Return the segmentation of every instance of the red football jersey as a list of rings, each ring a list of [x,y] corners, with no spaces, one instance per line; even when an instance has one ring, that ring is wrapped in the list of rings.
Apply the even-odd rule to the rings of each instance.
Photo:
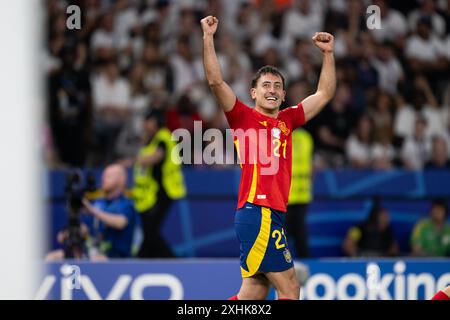
[[[247,202],[271,208],[279,211],[286,212],[291,181],[292,163],[292,131],[305,123],[305,115],[301,103],[280,111],[276,119],[266,116],[247,106],[237,99],[233,109],[225,114],[230,127],[233,131],[234,140],[242,170],[238,198],[238,210]]]

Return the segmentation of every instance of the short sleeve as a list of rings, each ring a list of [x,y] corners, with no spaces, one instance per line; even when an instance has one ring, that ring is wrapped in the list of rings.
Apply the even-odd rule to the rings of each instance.
[[[283,119],[287,119],[284,121],[287,121],[291,123],[292,129],[293,130],[304,125],[306,121],[303,107],[301,103],[297,104],[299,105],[292,106],[285,109],[279,113],[283,115]]]
[[[134,208],[132,203],[129,199],[125,199],[123,202],[122,207],[122,211],[123,212],[119,213],[127,217],[129,225],[130,224],[132,224],[134,220],[134,215],[135,213]]]
[[[236,101],[233,107],[230,111],[226,112],[225,113],[226,118],[231,129],[235,129],[242,128],[244,127],[247,120],[246,120],[249,115],[251,115],[252,109],[244,104],[238,99],[236,97]]]

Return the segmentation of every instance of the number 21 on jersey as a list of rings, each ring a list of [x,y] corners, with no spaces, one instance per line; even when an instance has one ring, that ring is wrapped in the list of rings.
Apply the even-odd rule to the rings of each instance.
[[[276,138],[272,140],[272,144],[273,148],[274,156],[278,157],[282,156],[285,160],[286,158],[286,154],[287,140],[284,140],[283,144],[280,139]],[[280,149],[281,146],[281,150]],[[281,155],[280,154],[281,151]]]

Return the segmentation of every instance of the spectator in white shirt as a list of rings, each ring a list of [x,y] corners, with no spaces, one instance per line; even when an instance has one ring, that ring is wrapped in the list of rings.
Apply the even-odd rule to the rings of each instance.
[[[416,118],[416,111],[414,107],[403,99],[401,96],[397,96],[397,109],[395,114],[394,127],[394,132],[395,136],[399,137],[404,139],[413,134],[415,120]],[[411,100],[413,100],[419,103],[417,105],[420,109],[423,98],[423,95],[419,95],[421,96]],[[422,101],[417,101],[420,99]]]
[[[229,20],[225,21],[230,34],[232,34],[234,39],[235,39],[242,44],[246,44],[250,43],[253,38],[259,33],[264,32],[263,28],[267,28],[267,26],[262,26],[261,16],[259,11],[254,8],[255,4],[251,3],[248,1],[241,1],[241,2],[234,18]]]
[[[427,121],[427,129],[426,131],[428,136],[431,137],[436,135],[443,136],[445,135],[445,123],[440,109],[439,104],[426,78],[422,76],[416,76],[414,80],[414,90],[423,92],[425,98],[425,102],[422,109],[422,113],[425,117]]]
[[[431,22],[430,18],[425,16],[418,21],[417,34],[414,34],[407,39],[405,50],[405,55],[408,60],[410,66],[417,72],[436,72],[446,68],[448,64],[446,60],[444,43],[441,40],[431,33]]]
[[[408,24],[411,31],[415,32],[417,29],[417,24],[422,16],[429,16],[431,20],[432,31],[436,36],[441,37],[445,34],[446,29],[446,25],[445,21],[436,11],[435,0],[422,0],[421,7],[410,12],[408,16]]]
[[[139,24],[138,10],[137,6],[133,5],[131,0],[116,0],[113,6],[116,13],[114,28],[115,34],[122,39],[123,38],[128,38],[131,30]]]
[[[177,41],[177,52],[171,56],[170,60],[170,64],[174,73],[174,91],[177,96],[183,94],[186,90],[190,88],[197,82],[201,79],[200,75],[199,75],[195,66],[195,61],[193,53],[191,49],[189,37],[185,36],[181,36]]]
[[[351,166],[357,168],[369,168],[373,159],[372,155],[373,143],[373,123],[371,118],[367,115],[363,115],[359,120],[356,132],[349,136],[346,142],[346,156],[349,161]]]
[[[143,78],[144,85],[146,90],[151,94],[158,92],[165,91],[173,91],[173,75],[172,70],[169,64],[167,59],[161,53],[160,47],[158,43],[153,41],[150,41],[145,44],[143,55],[143,61],[145,68]]]
[[[440,169],[449,170],[450,168],[450,162],[448,152],[449,147],[446,140],[441,136],[434,136],[432,140],[432,152],[430,160],[425,164],[425,168],[427,169],[442,170]]]
[[[131,70],[129,75],[130,91],[130,115],[125,125],[121,131],[116,144],[116,150],[119,157],[128,158],[136,155],[141,145],[141,133],[142,133],[145,120],[145,113],[147,112],[151,102],[149,92],[145,87],[144,81],[145,67],[143,63],[136,63]]]
[[[119,44],[119,39],[115,36],[114,29],[114,16],[112,12],[107,12],[101,19],[100,28],[94,31],[91,38],[90,43],[90,47],[93,53],[93,57],[97,60],[104,61],[112,58],[115,51]]]
[[[415,119],[414,134],[406,138],[403,143],[401,150],[401,160],[405,168],[412,170],[419,170],[423,168],[426,162],[430,156],[431,148],[431,140],[426,134],[426,127],[427,125],[425,117],[419,116]]]
[[[417,114],[423,115],[426,118],[427,124],[426,134],[430,137],[436,135],[445,135],[445,124],[437,101],[425,77],[421,76],[417,76],[414,80],[414,84],[412,88],[411,96],[411,105],[409,105],[402,103],[396,114],[395,123],[395,135],[405,138],[412,135],[413,135],[415,121]]]
[[[109,61],[104,67],[100,75],[95,78],[93,83],[94,93],[93,98],[95,111],[100,114],[102,118],[106,119],[110,118],[115,121],[120,120],[123,116],[127,114],[130,100],[130,92],[128,80],[120,76],[117,64],[113,61]]]
[[[393,47],[391,43],[385,42],[378,47],[377,54],[376,58],[372,60],[372,64],[378,72],[378,84],[379,88],[391,94],[396,94],[397,92],[398,83],[404,80],[404,74],[402,66],[396,56]]]
[[[373,168],[379,170],[385,170],[392,169],[395,160],[397,156],[396,151],[391,142],[385,135],[382,139],[375,143],[372,150],[373,160]]]
[[[130,91],[129,84],[127,80],[119,76],[119,72],[118,67],[115,61],[109,61],[103,69],[100,75],[93,80],[93,95],[94,113],[95,129],[99,150],[104,158],[102,162],[112,162],[115,155],[115,144],[117,136],[130,115]]]
[[[302,0],[296,0],[290,10],[287,11],[283,19],[282,32],[282,38],[286,39],[287,38],[293,39],[298,38],[311,38],[317,30],[322,30],[323,26],[324,14],[321,6],[320,1]]]
[[[395,41],[396,43],[400,43],[402,38],[406,35],[408,30],[407,23],[405,18],[400,12],[389,7],[386,0],[374,0],[373,4],[378,6],[380,8],[381,22],[381,29],[376,29],[370,30],[376,41],[380,43],[387,40],[390,41]]]

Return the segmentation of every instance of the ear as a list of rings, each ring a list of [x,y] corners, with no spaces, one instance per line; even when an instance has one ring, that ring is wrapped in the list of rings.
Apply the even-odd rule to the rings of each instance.
[[[254,100],[256,99],[256,88],[251,88],[250,91],[251,98]]]
[[[286,92],[287,91],[283,90],[282,101],[284,102],[286,98]]]

